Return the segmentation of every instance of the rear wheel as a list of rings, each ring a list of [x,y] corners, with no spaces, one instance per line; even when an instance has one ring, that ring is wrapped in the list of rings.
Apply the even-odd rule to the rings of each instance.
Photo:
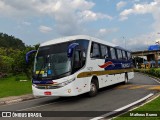
[[[96,81],[92,80],[90,86],[89,96],[92,97],[97,95],[98,91],[98,83]]]

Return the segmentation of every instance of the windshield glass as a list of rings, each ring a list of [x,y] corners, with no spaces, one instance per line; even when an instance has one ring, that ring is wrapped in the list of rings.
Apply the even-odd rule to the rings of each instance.
[[[34,78],[38,80],[57,79],[71,74],[72,58],[68,58],[67,53],[68,46],[74,42],[79,43],[80,43],[80,47],[81,45],[85,50],[86,53],[87,51],[89,41],[87,40],[75,40],[73,41],[67,42],[58,44],[41,47],[40,47],[36,56],[35,59],[33,74],[33,78]]]

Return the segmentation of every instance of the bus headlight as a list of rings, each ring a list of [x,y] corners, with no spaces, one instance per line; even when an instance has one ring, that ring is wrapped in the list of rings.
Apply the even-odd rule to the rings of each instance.
[[[73,79],[70,79],[57,85],[58,86],[62,87],[67,85],[75,80],[75,78],[71,78]]]

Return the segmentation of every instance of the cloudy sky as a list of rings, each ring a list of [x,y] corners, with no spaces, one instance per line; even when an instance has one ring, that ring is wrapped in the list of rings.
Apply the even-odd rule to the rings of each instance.
[[[88,35],[102,39],[116,44],[131,50],[135,50],[146,49],[149,44],[155,44],[155,40],[160,38],[160,0],[22,0],[0,0],[0,32],[6,33],[14,36],[21,39],[28,45],[32,45],[43,42],[47,40],[70,35],[83,34]]]

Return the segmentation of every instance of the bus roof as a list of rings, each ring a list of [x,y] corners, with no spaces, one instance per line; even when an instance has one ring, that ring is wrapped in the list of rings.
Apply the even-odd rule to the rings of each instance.
[[[114,47],[118,46],[116,45],[106,41],[100,40],[100,39],[85,35],[74,35],[76,36],[71,36],[63,37],[59,38],[44,42],[45,43],[40,44],[40,47],[44,46],[53,45],[51,44],[56,44],[64,42],[66,42],[78,39],[84,39],[92,41],[99,43],[103,43],[102,44]]]

